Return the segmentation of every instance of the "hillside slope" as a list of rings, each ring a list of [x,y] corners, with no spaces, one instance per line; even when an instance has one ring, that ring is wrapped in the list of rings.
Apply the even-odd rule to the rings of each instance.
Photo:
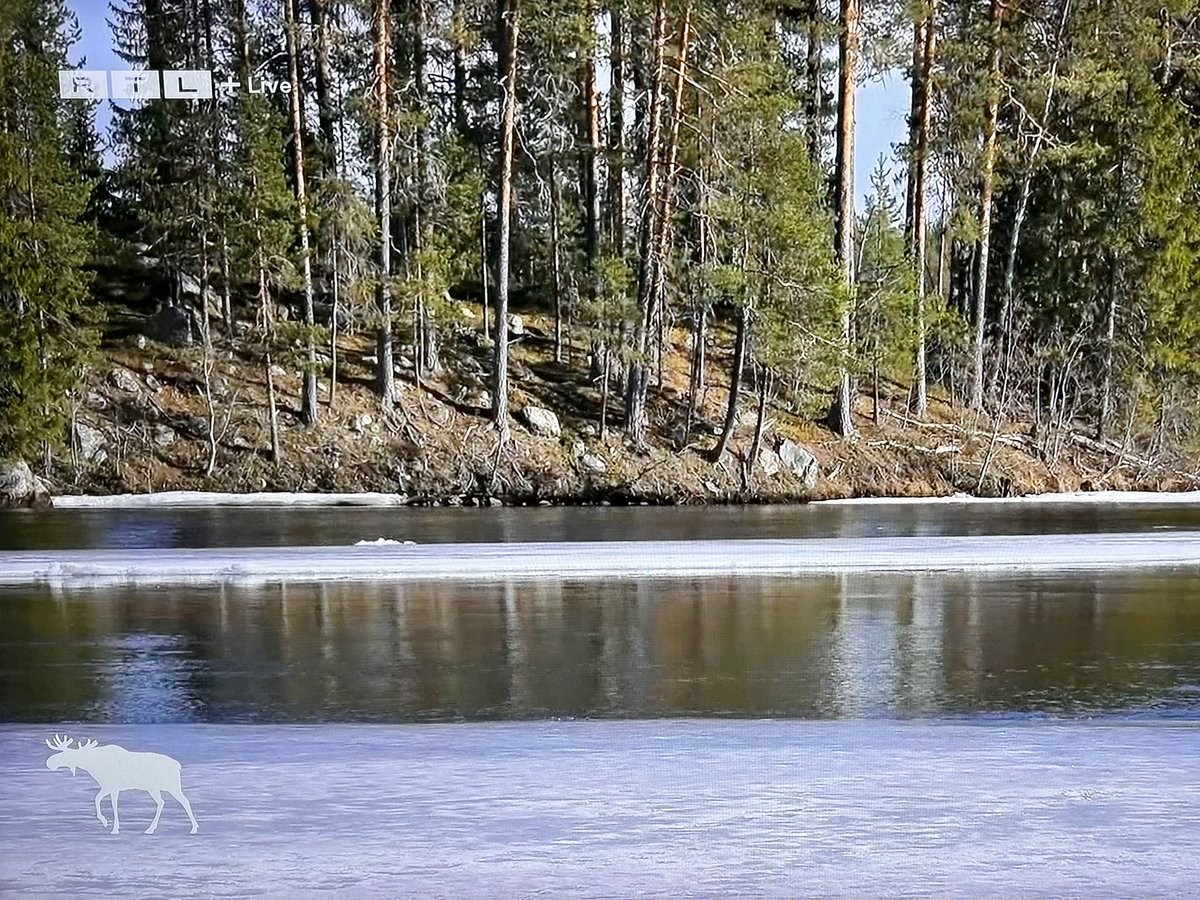
[[[620,429],[620,397],[614,384],[607,434],[599,436],[600,387],[586,379],[582,347],[572,348],[572,365],[553,361],[552,324],[535,311],[523,311],[523,332],[513,346],[512,441],[500,448],[486,414],[488,349],[481,339],[481,324],[465,306],[463,322],[442,346],[443,371],[418,387],[404,346],[397,355],[402,398],[392,413],[383,413],[371,389],[372,343],[364,333],[339,340],[338,384],[332,408],[327,377],[321,380],[321,419],[308,429],[298,421],[299,372],[274,367],[283,458],[279,465],[270,460],[265,366],[241,341],[236,352],[219,343],[214,352],[212,422],[218,439],[215,465],[208,475],[210,409],[204,389],[202,349],[195,346],[173,348],[131,332],[109,338],[79,398],[70,458],[61,460],[48,482],[55,493],[123,493],[186,489],[230,491],[384,491],[405,494],[415,503],[463,504],[596,502],[645,503],[780,502],[850,496],[933,496],[964,492],[995,496],[1096,489],[1178,490],[1197,486],[1197,477],[1148,462],[1113,444],[1101,445],[1081,434],[1062,434],[1038,447],[1026,422],[999,423],[952,406],[935,392],[927,420],[917,423],[904,414],[904,389],[893,381],[882,384],[879,423],[874,425],[870,393],[859,396],[854,413],[861,434],[850,442],[776,404],[768,407],[758,464],[747,465],[756,422],[756,398],[747,392],[728,450],[715,465],[706,458],[725,415],[732,336],[719,330],[713,338],[700,419],[688,446],[677,447],[687,395],[687,334],[675,332],[660,391],[651,388],[651,444],[640,454],[627,445]],[[551,410],[560,424],[560,436],[538,432],[522,413],[529,406]]]

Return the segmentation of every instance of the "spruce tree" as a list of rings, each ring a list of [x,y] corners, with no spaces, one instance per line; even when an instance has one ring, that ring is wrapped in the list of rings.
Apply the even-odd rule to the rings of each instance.
[[[916,274],[906,259],[905,237],[901,229],[902,216],[899,201],[892,192],[885,163],[881,158],[872,174],[872,188],[860,226],[861,238],[860,261],[856,274],[857,286],[856,323],[857,355],[871,379],[874,423],[879,425],[881,408],[880,383],[881,371],[897,370],[904,366],[915,350],[917,334],[912,313],[917,295]]]
[[[93,239],[93,229],[83,222],[91,188],[68,156],[69,118],[59,100],[58,69],[69,68],[66,36],[71,19],[61,0],[15,0],[0,7],[0,388],[0,457],[30,455],[61,443],[69,403],[68,394],[79,379],[96,337],[88,326],[95,320],[87,303],[89,276],[85,269]]]

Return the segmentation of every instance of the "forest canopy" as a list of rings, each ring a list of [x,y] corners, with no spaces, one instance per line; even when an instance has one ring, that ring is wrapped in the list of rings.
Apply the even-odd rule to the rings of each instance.
[[[521,373],[510,366],[513,308],[533,305],[551,314],[553,359],[598,386],[598,433],[619,430],[634,451],[649,445],[692,446],[711,345],[719,328],[732,334],[725,422],[699,451],[715,462],[726,450],[745,393],[854,439],[867,408],[878,421],[881,378],[904,385],[903,416],[922,421],[934,394],[961,408],[1024,423],[1048,449],[1067,431],[1163,454],[1200,448],[1195,394],[1200,376],[1200,14],[1189,0],[886,0],[737,0],[115,0],[106,18],[119,56],[131,70],[214,72],[212,98],[113,103],[110,126],[98,133],[95,102],[59,98],[58,71],[78,67],[78,23],[61,0],[9,0],[0,16],[0,456],[51,457],[60,449],[105,323],[118,310],[160,315],[174,308],[204,348],[202,380],[210,414],[208,473],[216,466],[220,410],[211,382],[218,354],[236,347],[258,359],[271,394],[262,413],[279,459],[278,370],[300,374],[299,426],[314,425],[336,402],[339,333],[372,334],[375,393],[385,415],[403,401],[397,380],[436,388],[462,364],[463,305],[483,312],[474,347],[487,352],[479,414],[505,441]],[[906,139],[895,148],[897,166],[878,165],[864,209],[854,207],[856,87],[881,71],[904,73],[912,94]],[[683,334],[689,382],[678,405],[665,403],[663,365]]]

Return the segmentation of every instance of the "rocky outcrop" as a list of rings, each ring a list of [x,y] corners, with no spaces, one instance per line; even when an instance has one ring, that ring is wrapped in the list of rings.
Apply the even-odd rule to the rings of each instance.
[[[596,454],[588,453],[584,453],[579,459],[579,467],[586,473],[593,475],[600,475],[607,472],[608,466],[604,459]]]
[[[23,460],[0,460],[0,506],[21,506],[45,503],[49,502],[49,492],[41,479],[37,477]]]
[[[781,461],[778,454],[766,446],[760,448],[759,455],[757,462],[764,474],[770,477],[777,475],[781,467]]]
[[[107,439],[102,431],[82,421],[75,422],[73,439],[79,455],[80,463],[104,463],[107,459]]]
[[[192,344],[200,334],[200,330],[191,311],[181,306],[168,306],[146,319],[143,330],[147,338],[172,346],[186,346]]]
[[[521,411],[520,418],[534,433],[557,438],[561,435],[561,427],[557,415],[549,409],[533,406],[526,406]]]
[[[777,452],[781,464],[801,481],[805,489],[810,491],[815,488],[819,475],[819,465],[815,456],[803,447],[791,440],[785,438],[780,441]]]
[[[140,394],[142,390],[142,386],[136,375],[128,369],[123,367],[116,367],[111,370],[109,377],[110,382],[120,390],[126,393],[133,394]]]
[[[324,301],[313,301],[314,320],[317,324],[330,327],[333,320],[333,303]],[[337,323],[338,329],[343,331],[349,329],[353,323],[353,318],[349,309],[340,302],[337,307]],[[296,316],[302,319],[302,312]]]
[[[153,444],[158,447],[165,447],[174,443],[177,438],[177,434],[174,429],[167,425],[159,423],[154,425],[151,431],[151,436]]]

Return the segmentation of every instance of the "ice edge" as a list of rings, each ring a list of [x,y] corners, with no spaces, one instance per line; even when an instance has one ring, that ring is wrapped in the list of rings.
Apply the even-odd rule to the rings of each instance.
[[[272,548],[34,551],[0,553],[0,584],[48,583],[78,586],[126,583],[180,584],[288,581],[526,581],[536,579],[656,578],[671,579],[870,573],[1077,571],[1200,566],[1200,532],[1039,536],[995,536],[563,543],[386,545]]]

